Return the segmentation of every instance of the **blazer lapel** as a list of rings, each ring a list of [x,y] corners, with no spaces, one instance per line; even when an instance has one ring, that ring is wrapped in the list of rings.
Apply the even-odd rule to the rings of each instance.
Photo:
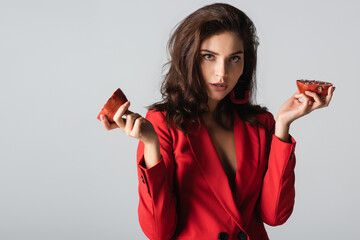
[[[236,205],[233,196],[227,177],[220,161],[204,121],[200,118],[201,125],[199,129],[190,124],[187,125],[188,129],[190,129],[188,134],[186,134],[189,144],[195,159],[203,175],[210,187],[213,192],[225,210],[233,219],[239,226],[239,227],[244,226],[241,219]]]
[[[237,161],[237,169],[235,181],[236,186],[234,194],[235,201],[239,204],[246,198],[246,194],[249,194],[251,191],[252,184],[257,174],[260,157],[259,133],[257,127],[250,126],[243,121],[234,113],[234,130],[235,142]]]

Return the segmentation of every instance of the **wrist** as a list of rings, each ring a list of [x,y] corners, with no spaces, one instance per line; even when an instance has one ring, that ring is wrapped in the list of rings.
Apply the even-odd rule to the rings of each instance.
[[[291,123],[292,123],[292,121],[285,118],[280,115],[278,115],[276,119],[276,123],[277,125],[281,125],[286,127],[289,128]]]
[[[155,135],[149,139],[140,139],[144,144],[146,146],[154,146],[159,145],[159,139],[157,134],[155,132]]]
[[[161,157],[160,150],[160,144],[157,136],[153,141],[146,142],[142,142],[144,143],[144,164],[145,168],[150,168],[155,165],[159,162]]]
[[[276,137],[280,139],[281,141],[285,142],[289,142],[289,137],[290,139],[289,133],[290,123],[285,121],[286,122],[284,122],[280,120],[278,121],[276,121],[275,129],[275,133],[274,133]]]

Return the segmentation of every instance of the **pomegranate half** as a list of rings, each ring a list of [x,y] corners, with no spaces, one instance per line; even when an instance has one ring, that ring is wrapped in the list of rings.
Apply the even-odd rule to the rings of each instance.
[[[296,80],[297,86],[300,92],[301,93],[305,93],[305,91],[310,91],[315,92],[321,97],[326,96],[328,92],[328,88],[333,85],[332,83],[321,81],[311,80],[299,79],[301,80]]]
[[[97,119],[101,121],[100,116],[101,114],[105,115],[110,123],[114,123],[113,118],[115,114],[121,105],[128,101],[126,97],[120,88],[118,88],[109,99],[101,110],[97,117]]]

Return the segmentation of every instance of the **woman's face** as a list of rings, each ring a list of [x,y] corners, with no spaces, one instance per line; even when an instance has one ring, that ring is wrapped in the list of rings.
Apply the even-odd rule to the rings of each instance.
[[[204,79],[209,100],[217,102],[223,99],[228,94],[229,94],[236,84],[240,76],[242,75],[244,66],[244,52],[243,41],[235,33],[228,31],[213,35],[207,38],[201,43],[200,50],[201,57],[200,68],[203,79]]]

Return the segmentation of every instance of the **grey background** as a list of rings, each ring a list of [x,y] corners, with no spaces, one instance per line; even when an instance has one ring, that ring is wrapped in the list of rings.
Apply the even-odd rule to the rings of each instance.
[[[136,140],[128,137],[119,130],[105,131],[96,117],[107,98],[120,86],[131,101],[131,110],[146,114],[145,107],[160,99],[159,89],[162,77],[162,65],[167,61],[166,44],[173,27],[190,13],[213,1],[197,0],[167,1],[113,1],[75,0],[50,1],[0,0],[0,120],[0,240],[37,239],[146,239],[138,224],[137,209]],[[291,133],[297,141],[296,200],[294,211],[290,219],[283,226],[267,227],[270,239],[358,239],[359,189],[359,146],[358,93],[360,89],[358,78],[360,41],[360,4],[356,1],[315,1],[311,0],[293,1],[250,1],[225,1],[243,10],[255,22],[260,40],[258,59],[258,103],[266,105],[275,116],[281,104],[296,91],[295,80],[301,78],[315,79],[333,82],[337,88],[330,107],[316,111],[295,122],[291,127]]]

